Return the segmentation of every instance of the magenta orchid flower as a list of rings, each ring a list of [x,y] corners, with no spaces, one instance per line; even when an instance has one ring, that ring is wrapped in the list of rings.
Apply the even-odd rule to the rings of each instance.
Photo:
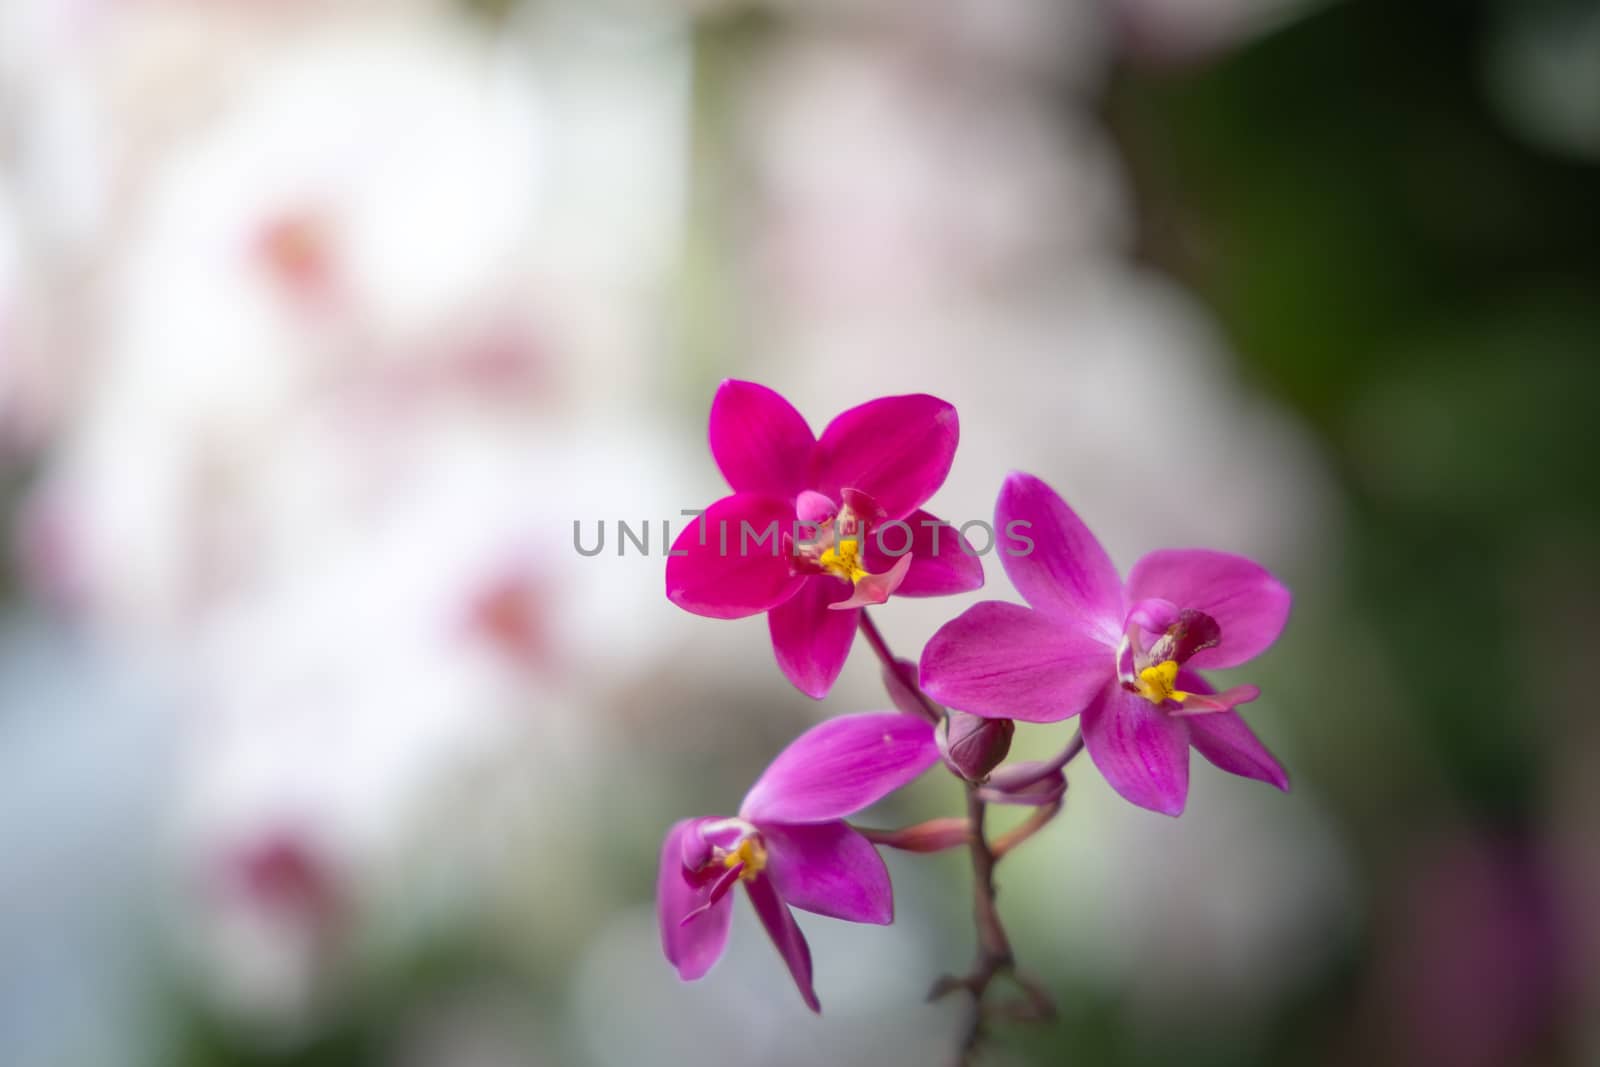
[[[684,981],[702,978],[723,954],[732,914],[731,888],[742,883],[757,914],[788,967],[808,1007],[820,1013],[808,945],[789,908],[855,922],[885,925],[893,920],[892,891],[886,867],[872,844],[843,820],[918,777],[940,758],[929,722],[896,712],[860,714],[833,719],[804,733],[779,755],[748,792],[736,817],[681,820],[668,831],[662,847],[657,888],[658,916],[664,953]]]
[[[982,563],[961,534],[920,508],[946,480],[960,436],[954,407],[929,395],[881,397],[840,414],[816,438],[802,416],[777,392],[753,383],[729,380],[720,386],[710,410],[710,451],[734,493],[715,502],[675,540],[666,569],[666,594],[682,608],[705,617],[734,619],[766,612],[777,665],[799,690],[819,700],[830,691],[852,647],[860,607],[884,602],[890,595],[933,596],[969,591],[983,585]]]
[[[1266,650],[1281,633],[1290,611],[1291,595],[1268,571],[1248,559],[1212,550],[1161,550],[1142,557],[1123,583],[1102,546],[1067,504],[1044,481],[1015,472],[1007,479],[996,505],[996,529],[1024,532],[1033,546],[1009,545],[1000,553],[1008,576],[1030,607],[997,602],[980,603],[943,627],[926,646],[920,663],[923,688],[942,703],[982,716],[1048,723],[1080,714],[1083,739],[1093,761],[1117,791],[1136,805],[1177,816],[1187,804],[1190,746],[1222,770],[1288,789],[1287,774],[1233,709],[1259,696],[1255,686],[1239,686],[1218,695],[1194,670],[1240,666]]]

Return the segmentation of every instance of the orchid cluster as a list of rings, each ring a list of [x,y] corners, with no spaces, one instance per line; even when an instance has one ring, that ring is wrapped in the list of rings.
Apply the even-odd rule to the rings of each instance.
[[[978,955],[970,973],[939,979],[931,996],[965,990],[976,1006],[966,1048],[977,1047],[986,991],[996,976],[1008,976],[1025,994],[1010,1014],[1038,1019],[1054,1010],[1042,986],[1019,970],[995,905],[994,865],[1062,810],[1068,764],[1084,750],[1115,791],[1138,806],[1175,817],[1186,808],[1190,748],[1224,771],[1288,789],[1286,773],[1235,710],[1260,695],[1250,684],[1218,691],[1198,672],[1240,666],[1268,649],[1287,623],[1291,595],[1265,568],[1240,556],[1200,549],[1155,550],[1138,561],[1124,580],[1087,526],[1052,488],[1031,474],[1010,474],[996,501],[993,528],[1005,572],[1026,604],[980,602],[940,628],[915,664],[894,657],[867,610],[894,597],[968,593],[984,584],[979,554],[961,533],[922,509],[951,469],[960,433],[955,408],[927,394],[880,398],[846,411],[817,435],[780,394],[751,382],[727,381],[719,388],[710,412],[709,447],[732,492],[709,506],[675,541],[665,571],[668,598],[694,614],[726,620],[766,613],[777,666],[796,688],[817,700],[827,696],[860,632],[881,662],[886,689],[896,709],[836,717],[804,733],[772,761],[733,816],[684,819],[669,829],[659,858],[658,915],[664,953],[684,981],[702,977],[720,957],[728,936],[734,886],[742,885],[809,1007],[820,1012],[807,943],[789,908],[854,922],[888,924],[893,918],[893,891],[878,846],[924,852],[966,846],[974,867]],[[941,762],[965,785],[967,813],[893,830],[865,830],[846,821]],[[1006,763],[1016,723],[1052,723],[1078,716],[1080,731],[1052,760]],[[992,839],[985,833],[985,810],[992,804],[1029,806],[1033,813],[1011,832]]]

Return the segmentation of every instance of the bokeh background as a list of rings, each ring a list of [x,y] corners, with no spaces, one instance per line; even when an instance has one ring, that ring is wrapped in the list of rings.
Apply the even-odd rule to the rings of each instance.
[[[996,1031],[993,1064],[1535,1066],[1600,1064],[1600,718],[1596,718],[1596,397],[1600,369],[1600,5],[1560,0],[684,0],[6,0],[0,7],[0,662],[0,1061],[18,1067],[464,1066],[946,1063],[965,1009],[920,1002],[929,981],[972,953],[964,857],[892,857],[900,919],[887,930],[807,918],[826,1016],[810,1018],[743,907],[728,956],[704,983],[682,987],[658,954],[651,897],[658,837],[676,817],[729,810],[775,751],[823,715],[887,706],[863,647],[825,704],[796,695],[772,666],[763,625],[690,618],[663,598],[660,523],[720,494],[703,424],[718,379],[754,377],[790,395],[815,425],[876,394],[928,390],[959,406],[964,442],[935,510],[956,521],[987,518],[1004,472],[1027,468],[1059,487],[1127,565],[1149,547],[1202,544],[1256,555],[1298,593],[1290,632],[1249,675],[1267,692],[1249,716],[1292,772],[1289,796],[1197,765],[1190,811],[1178,822],[1129,807],[1079,764],[1063,818],[1001,867],[1001,905],[1024,960],[1060,997],[1058,1023]],[[880,623],[903,655],[972,599],[890,603]],[[886,825],[958,812],[959,787],[933,774],[867,820]],[[617,521],[652,524],[652,554],[616,555]],[[1018,753],[1046,754],[1071,733],[1068,725],[1020,730]],[[593,559],[573,551],[573,522],[611,538]],[[984,597],[1015,598],[992,557]]]

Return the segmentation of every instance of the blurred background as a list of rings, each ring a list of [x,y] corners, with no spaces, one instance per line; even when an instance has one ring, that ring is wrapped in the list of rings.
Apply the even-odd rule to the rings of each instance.
[[[1063,491],[1126,566],[1151,547],[1198,544],[1252,554],[1298,594],[1290,632],[1248,675],[1267,692],[1249,716],[1295,780],[1287,797],[1197,763],[1189,813],[1177,822],[1125,805],[1082,762],[1061,820],[1001,868],[1001,907],[1025,961],[1060,996],[1057,1024],[998,1029],[987,1053],[997,1065],[1600,1065],[1600,720],[1591,688],[1597,581],[1594,400],[1600,379],[1600,4],[1561,0],[695,0],[6,0],[0,7],[0,995],[0,1061],[15,1066],[911,1064],[947,1062],[966,1009],[921,994],[973,951],[965,858],[892,856],[900,918],[882,930],[805,917],[826,1015],[812,1019],[742,905],[728,956],[704,983],[683,987],[660,957],[651,898],[659,836],[676,817],[729,811],[778,748],[820,717],[887,705],[862,647],[826,703],[799,697],[773,668],[764,624],[691,618],[663,597],[660,523],[721,495],[703,424],[718,379],[753,377],[789,395],[818,429],[837,411],[886,392],[932,391],[959,406],[965,440],[933,509],[951,520],[986,519],[1006,470],[1030,469]],[[903,656],[976,597],[889,604],[879,622]],[[863,821],[888,826],[960,810],[956,782],[934,774]],[[652,525],[651,554],[616,555],[619,520]],[[1053,752],[1067,724],[1019,730],[1019,755]],[[598,557],[573,551],[573,522],[611,537]],[[992,557],[986,597],[1016,598]]]

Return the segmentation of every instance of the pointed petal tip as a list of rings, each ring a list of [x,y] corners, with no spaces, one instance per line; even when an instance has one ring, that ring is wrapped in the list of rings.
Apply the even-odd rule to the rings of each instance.
[[[995,501],[995,528],[1009,543],[1000,553],[1001,563],[1016,590],[1032,608],[1063,619],[1075,619],[1103,643],[1115,647],[1120,640],[1125,611],[1123,582],[1100,541],[1062,496],[1042,479],[1020,472],[1010,474]]]
[[[768,872],[780,897],[791,907],[832,918],[872,925],[887,925],[893,921],[893,892],[887,867],[871,841],[842,821],[809,825],[761,824],[769,854]]]

